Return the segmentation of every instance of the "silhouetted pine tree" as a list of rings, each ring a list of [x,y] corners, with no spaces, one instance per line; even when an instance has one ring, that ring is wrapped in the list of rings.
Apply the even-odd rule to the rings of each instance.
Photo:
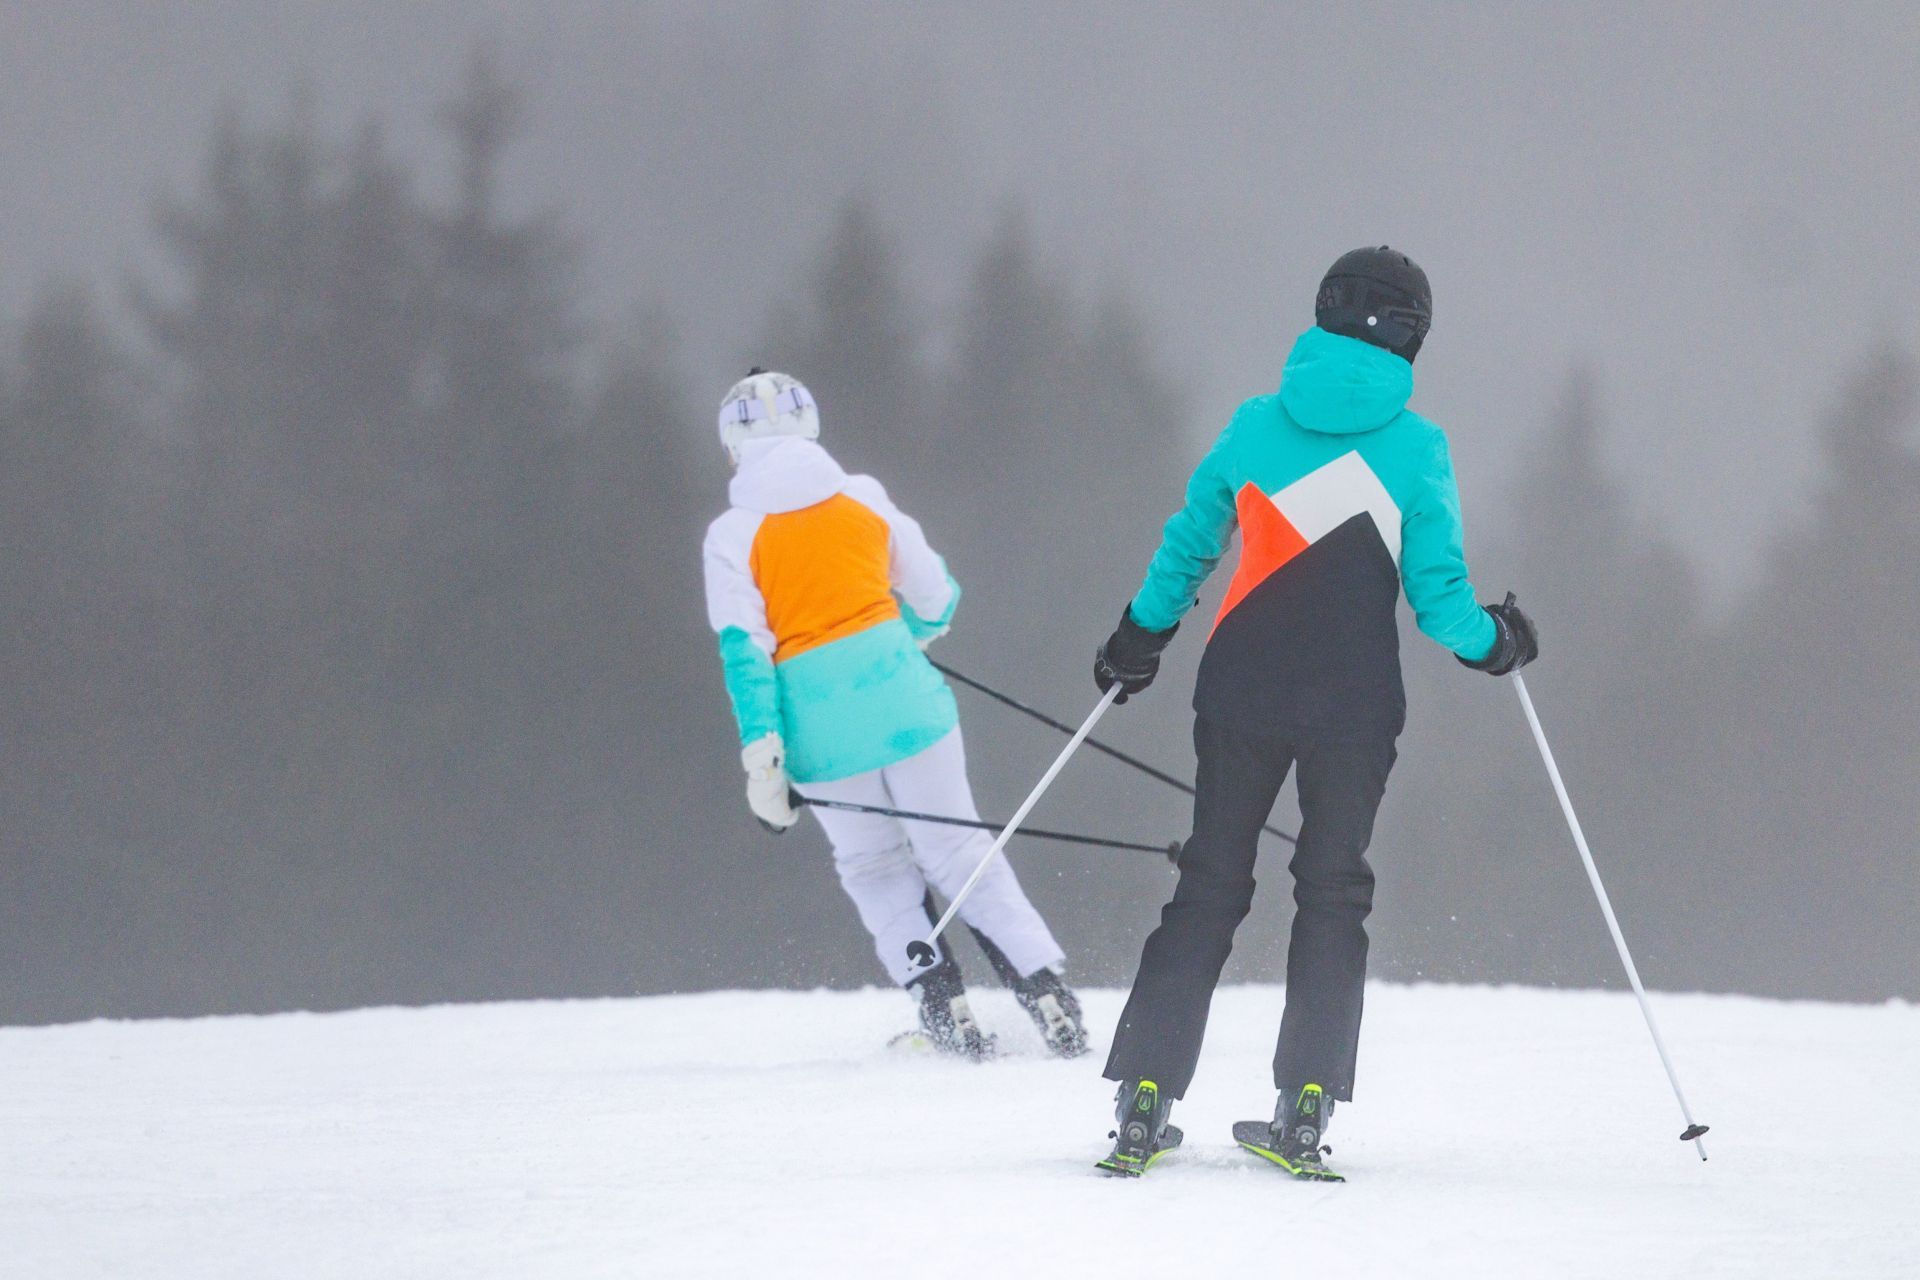
[[[1089,309],[1042,262],[1022,215],[1005,216],[976,259],[961,310],[956,355],[944,381],[934,474],[954,505],[941,544],[966,592],[953,635],[937,651],[944,661],[1074,720],[1092,704],[1091,657],[1137,589],[1164,520],[1181,504],[1186,474],[1205,447],[1193,438],[1185,402],[1149,355],[1144,325],[1119,288],[1109,285]],[[1137,958],[1137,933],[1165,894],[1164,871],[1146,858],[1063,857],[1042,849],[1027,860],[1031,888],[1083,974],[1122,981]],[[1061,823],[1174,837],[1186,831],[1190,815],[1183,798],[1089,755],[1050,794],[1046,807]],[[962,690],[963,719],[983,810],[1011,810],[1057,745],[1035,726]],[[1171,659],[1169,680],[1153,692],[1160,713],[1115,717],[1106,732],[1179,770],[1187,756],[1182,665],[1191,655]]]
[[[1738,903],[1736,923],[1752,945],[1710,954],[1717,980],[1746,989],[1874,998],[1911,991],[1920,960],[1910,909],[1920,896],[1920,791],[1920,594],[1914,590],[1914,566],[1920,563],[1920,461],[1912,436],[1920,407],[1920,376],[1906,353],[1883,348],[1850,377],[1820,433],[1828,470],[1809,526],[1783,533],[1761,585],[1747,598],[1717,644],[1712,721],[1729,777],[1707,824],[1723,903]]]
[[[856,200],[844,206],[800,299],[777,310],[756,362],[789,371],[804,381],[818,400],[833,452],[850,470],[877,473],[888,483],[904,487],[897,499],[909,503],[935,487],[925,469],[931,460],[927,433],[956,426],[929,398],[932,389],[920,358],[922,325],[900,282],[897,252],[869,206]],[[717,402],[726,385],[718,380],[710,395]],[[726,374],[744,376],[745,368]]]
[[[1529,446],[1503,508],[1468,510],[1468,552],[1479,589],[1490,601],[1511,588],[1542,631],[1542,658],[1525,673],[1586,828],[1614,882],[1619,909],[1632,917],[1643,966],[1650,974],[1683,972],[1692,868],[1684,844],[1695,830],[1677,810],[1693,793],[1675,789],[1696,747],[1697,702],[1688,693],[1701,637],[1693,578],[1678,553],[1632,512],[1624,481],[1602,457],[1603,429],[1594,374],[1581,369],[1570,376],[1546,430]],[[1409,627],[1405,641],[1411,719],[1393,792],[1398,859],[1383,865],[1383,898],[1396,913],[1416,903],[1422,927],[1386,964],[1399,976],[1497,977],[1583,984],[1619,981],[1618,965],[1512,691],[1462,669]]]
[[[165,741],[150,728],[167,703],[165,645],[172,639],[158,624],[147,545],[155,533],[132,399],[134,372],[82,288],[64,284],[43,292],[26,321],[0,406],[0,577],[0,739],[9,745],[0,775],[0,1022],[43,1019],[69,1008],[61,1002],[77,990],[96,1002],[111,1002],[136,981],[118,954],[97,945],[106,930],[127,950],[173,924],[127,911],[165,877],[148,856],[141,840],[154,807],[167,805]]]
[[[132,298],[151,342],[183,376],[180,421],[189,434],[191,480],[184,505],[185,537],[204,555],[220,555],[262,574],[279,550],[303,541],[283,503],[299,460],[300,441],[311,441],[326,407],[311,393],[313,382],[303,367],[323,311],[319,299],[326,273],[318,184],[320,146],[300,120],[273,134],[254,134],[229,113],[218,123],[199,200],[164,204],[156,213],[156,228],[185,286],[180,301],[163,300],[155,288],[136,282]]]
[[[260,593],[262,607],[311,606],[320,619],[339,618],[365,590],[397,608],[406,594],[366,574],[384,563],[423,512],[415,389],[425,351],[424,222],[398,169],[370,127],[346,156],[337,155],[314,135],[301,108],[284,127],[254,133],[229,116],[220,124],[200,197],[163,206],[156,223],[183,282],[182,296],[170,301],[151,285],[135,284],[134,303],[155,346],[180,377],[179,418],[188,452],[179,504],[183,537],[206,570],[198,578],[226,593]]]
[[[521,96],[487,51],[473,54],[459,90],[440,115],[454,148],[459,182],[452,210],[435,221],[432,281],[434,301],[432,395],[438,472],[455,485],[449,496],[463,520],[492,542],[547,529],[565,472],[561,445],[573,421],[569,363],[582,335],[569,295],[571,249],[551,213],[512,220],[498,203],[499,171],[524,122]]]
[[[100,689],[90,690],[91,670],[110,643],[115,587],[125,585],[124,560],[134,535],[123,514],[130,486],[119,470],[130,433],[116,357],[85,292],[66,286],[41,297],[21,334],[17,376],[0,425],[0,543],[0,597],[7,602],[0,630],[0,662],[10,674],[4,685],[5,722],[30,740],[78,742],[103,726],[73,718],[82,708],[100,714],[106,697],[88,697],[76,705],[75,696],[109,691],[114,673],[102,670]]]
[[[1203,447],[1191,437],[1185,404],[1148,356],[1140,321],[1120,291],[1110,287],[1089,318],[1039,260],[1022,217],[1010,213],[981,252],[963,308],[957,356],[942,403],[960,427],[939,433],[939,474],[953,478],[975,530],[981,590],[968,601],[980,625],[1036,679],[1044,672],[1050,687],[1080,691],[1086,659],[1136,589],[1162,523],[1183,499],[1183,479]]]
[[[525,755],[538,742],[556,743],[569,711],[569,685],[575,669],[566,621],[574,605],[590,595],[565,509],[570,447],[579,419],[571,359],[582,333],[573,316],[569,245],[550,213],[514,219],[499,204],[500,169],[523,124],[522,98],[488,51],[471,56],[458,90],[439,115],[455,154],[457,185],[453,206],[431,218],[428,275],[431,313],[422,410],[435,505],[430,541],[417,548],[433,630],[415,665],[424,701],[469,743],[464,763],[492,781],[503,799],[532,784]]]

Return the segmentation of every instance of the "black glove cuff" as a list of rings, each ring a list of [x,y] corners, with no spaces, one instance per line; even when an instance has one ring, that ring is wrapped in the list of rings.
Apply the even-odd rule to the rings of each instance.
[[[1516,654],[1516,642],[1511,628],[1498,611],[1490,607],[1484,607],[1496,628],[1496,640],[1489,653],[1479,660],[1470,660],[1456,654],[1457,660],[1464,666],[1481,672],[1501,673],[1510,667]]]
[[[1108,645],[1108,657],[1130,665],[1148,661],[1157,657],[1170,642],[1179,629],[1179,622],[1164,631],[1155,632],[1145,629],[1133,619],[1130,605],[1123,607],[1122,618]]]

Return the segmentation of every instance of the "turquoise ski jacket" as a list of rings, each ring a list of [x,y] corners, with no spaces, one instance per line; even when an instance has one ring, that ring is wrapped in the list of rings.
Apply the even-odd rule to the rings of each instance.
[[[1237,530],[1241,543],[1238,564],[1213,624],[1194,701],[1201,713],[1265,723],[1281,730],[1399,731],[1405,719],[1394,612],[1402,589],[1424,634],[1470,661],[1485,657],[1495,644],[1496,627],[1477,601],[1466,563],[1460,504],[1446,436],[1439,427],[1406,407],[1413,390],[1413,366],[1391,352],[1315,327],[1297,339],[1277,392],[1245,401],[1197,468],[1130,609],[1136,622],[1152,631],[1170,629],[1194,607],[1197,588],[1212,573]]]

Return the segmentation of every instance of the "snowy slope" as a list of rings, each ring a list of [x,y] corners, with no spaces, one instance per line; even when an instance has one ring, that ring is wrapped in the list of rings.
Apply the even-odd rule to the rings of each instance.
[[[158,1277],[1203,1276],[1255,1273],[1325,1276],[1920,1276],[1920,1008],[1794,1004],[1721,997],[1655,997],[1698,1112],[1714,1126],[1708,1165],[1695,1159],[1629,996],[1514,989],[1377,987],[1371,994],[1359,1102],[1337,1114],[1331,1137],[1347,1186],[1294,1185],[1231,1147],[1228,1123],[1268,1108],[1266,1061],[1282,993],[1256,986],[1221,992],[1199,1080],[1176,1114],[1190,1145],[1138,1183],[1092,1176],[1112,1116],[1098,1061],[1050,1062],[1004,993],[982,993],[979,1010],[1012,1054],[984,1068],[888,1052],[880,1046],[908,1017],[898,993],[754,993],[0,1030],[0,1238],[8,1277]],[[1104,1039],[1120,997],[1104,991],[1089,998],[1092,1023]]]

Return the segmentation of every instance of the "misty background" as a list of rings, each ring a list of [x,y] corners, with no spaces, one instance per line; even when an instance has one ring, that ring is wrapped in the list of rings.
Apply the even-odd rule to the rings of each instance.
[[[517,3],[70,3],[0,8],[0,1021],[880,981],[816,826],[772,839],[751,820],[699,579],[700,535],[726,502],[713,410],[750,363],[788,369],[816,392],[827,446],[920,518],[967,592],[939,658],[1071,721],[1091,706],[1090,656],[1133,591],[1191,467],[1239,400],[1271,390],[1326,264],[1357,244],[1394,243],[1427,267],[1437,300],[1413,405],[1450,430],[1482,598],[1515,589],[1544,632],[1531,684],[1646,978],[1656,987],[1866,1000],[1920,996],[1920,255],[1915,255],[1920,29],[1907,6],[1275,7]],[[1614,986],[1617,964],[1512,695],[1406,628],[1410,723],[1376,837],[1375,977]],[[1172,882],[1154,858],[1017,841],[1015,861],[1083,982],[1124,983]],[[1073,763],[1034,821],[1138,840],[1185,836],[1184,798],[1091,754]],[[1055,736],[959,689],[981,810],[1004,817],[1059,747]],[[1105,721],[1102,737],[1183,773],[1199,635],[1181,635],[1159,685]],[[1277,844],[1228,976],[1278,977],[1290,907]]]

